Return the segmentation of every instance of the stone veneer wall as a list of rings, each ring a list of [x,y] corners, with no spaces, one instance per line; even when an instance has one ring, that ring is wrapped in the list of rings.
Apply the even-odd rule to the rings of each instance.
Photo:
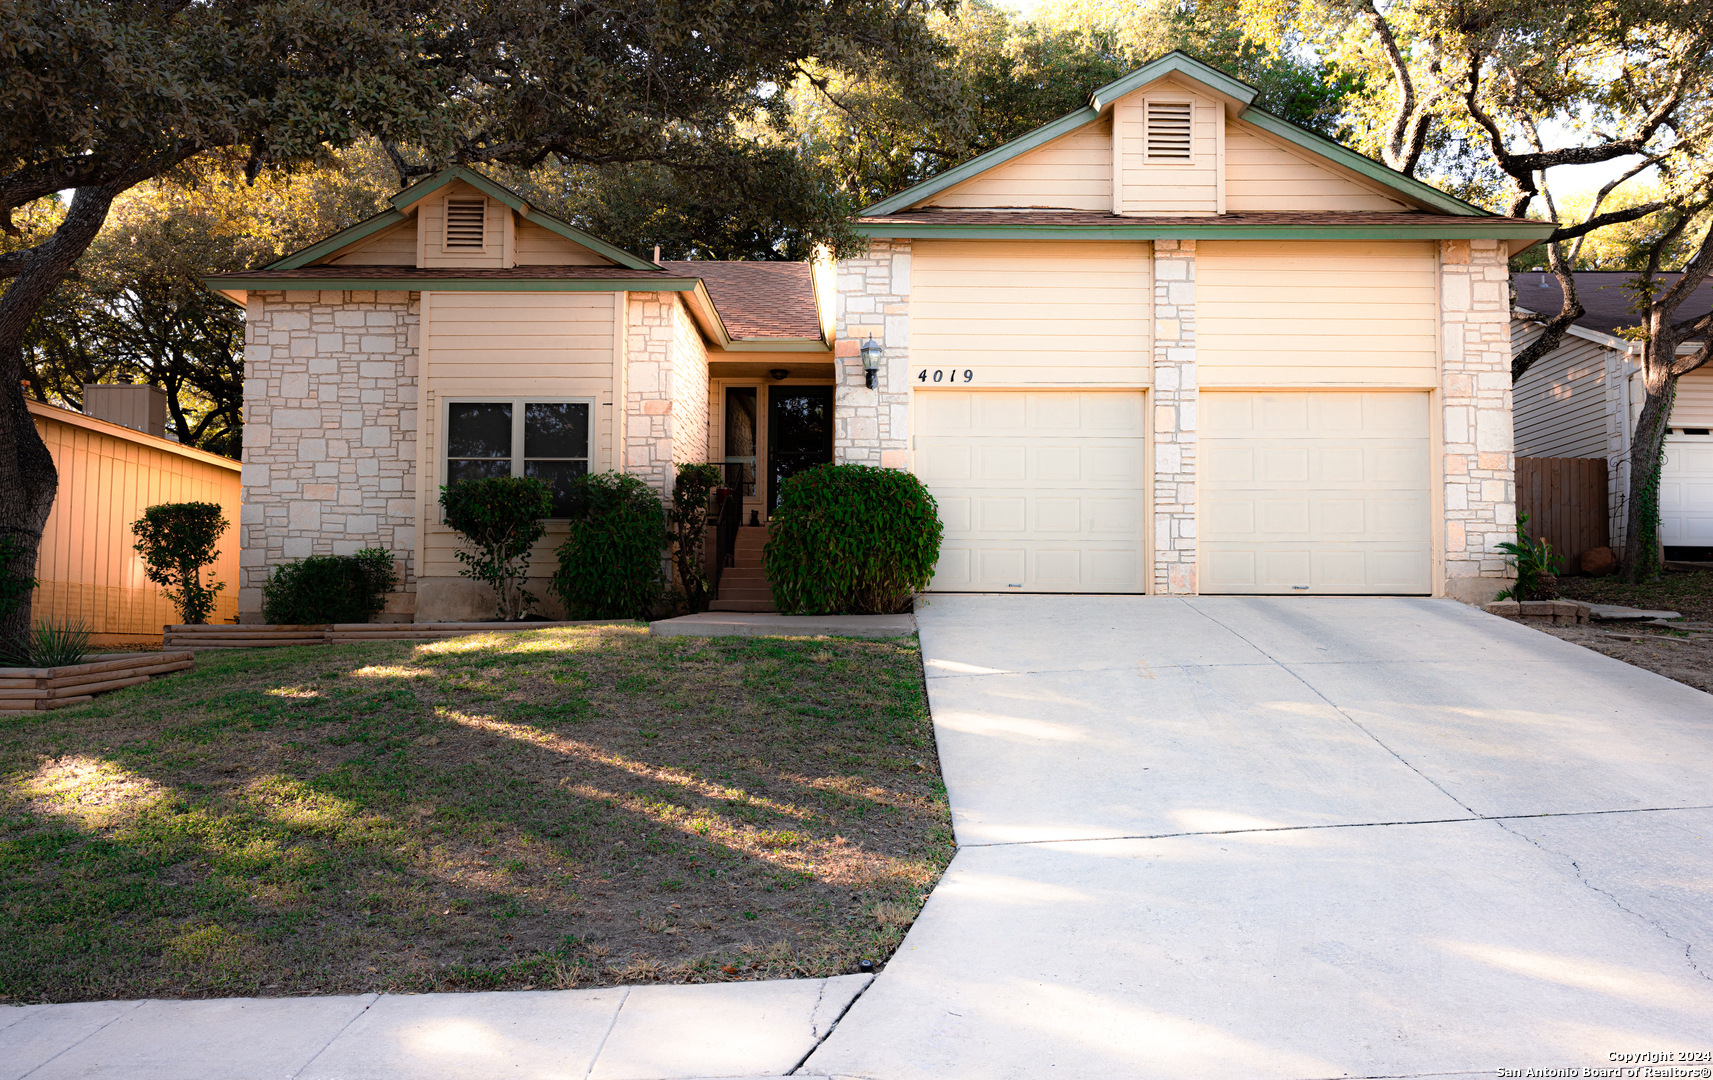
[[[683,303],[674,303],[673,308],[673,337],[670,392],[672,453],[674,463],[701,463],[709,460],[709,373],[707,349],[699,331]]]
[[[1194,240],[1158,240],[1153,243],[1153,474],[1152,507],[1154,529],[1152,591],[1159,594],[1193,594],[1197,592],[1197,444],[1196,261]]]
[[[415,609],[416,470],[419,304],[415,294],[393,291],[292,291],[249,294],[245,335],[245,416],[239,600],[240,621],[261,622],[262,587],[273,566],[311,554],[350,554],[367,546],[392,550],[404,584],[388,601],[387,614],[406,619]]]
[[[910,240],[873,240],[865,257],[840,261],[836,270],[835,438],[834,461],[904,469],[908,461]],[[871,335],[886,348],[874,391],[866,388],[860,354],[862,342]]]
[[[1446,591],[1451,597],[1476,604],[1488,602],[1512,575],[1497,544],[1514,538],[1516,518],[1513,448],[1509,281],[1507,252],[1496,240],[1441,241],[1442,394]]]
[[[672,415],[673,411],[673,360],[677,299],[673,293],[629,293],[627,302],[626,379],[623,427],[623,471],[638,476],[666,497],[671,489],[674,446]]]

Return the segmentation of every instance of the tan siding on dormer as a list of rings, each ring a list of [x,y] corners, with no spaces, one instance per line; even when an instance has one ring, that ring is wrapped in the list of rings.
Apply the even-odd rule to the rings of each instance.
[[[1102,118],[930,198],[923,205],[947,207],[1031,207],[1107,211],[1111,208],[1110,122]]]
[[[526,220],[518,223],[516,235],[516,265],[610,265],[612,261],[536,223]]]
[[[416,221],[411,218],[346,249],[327,261],[325,265],[358,265],[415,266],[417,255]]]
[[[1223,107],[1218,101],[1202,96],[1170,80],[1162,80],[1119,100],[1114,106],[1119,135],[1122,196],[1119,202],[1120,212],[1127,215],[1181,214],[1214,214],[1219,212],[1219,152]],[[1191,101],[1194,105],[1192,161],[1186,164],[1151,163],[1145,156],[1145,104],[1150,98],[1166,101]]]
[[[1395,212],[1412,208],[1344,175],[1302,153],[1290,149],[1240,121],[1226,121],[1226,211],[1358,211]]]
[[[426,267],[502,268],[508,265],[509,234],[512,224],[512,213],[508,207],[494,199],[486,199],[485,230],[485,246],[481,251],[444,248],[446,199],[485,197],[480,191],[461,181],[455,181],[441,191],[423,200],[418,211],[419,226],[418,265]]]

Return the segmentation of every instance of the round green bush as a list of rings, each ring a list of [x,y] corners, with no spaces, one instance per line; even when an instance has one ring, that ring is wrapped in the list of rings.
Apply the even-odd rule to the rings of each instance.
[[[914,475],[898,470],[856,465],[823,465],[798,474],[783,483],[777,507],[772,514],[764,561],[776,608],[787,614],[877,614],[905,611],[913,595],[927,586],[937,562],[943,530],[932,495]]]
[[[367,623],[384,608],[386,594],[399,583],[391,551],[370,547],[350,556],[311,556],[278,566],[264,585],[263,617],[269,624]]]
[[[635,476],[611,472],[577,477],[569,487],[569,536],[556,550],[559,565],[548,588],[564,602],[569,618],[648,618],[661,595],[666,526],[664,509],[659,495]]]

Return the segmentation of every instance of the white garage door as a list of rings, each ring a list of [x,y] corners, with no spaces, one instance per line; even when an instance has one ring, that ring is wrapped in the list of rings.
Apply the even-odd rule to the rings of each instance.
[[[941,391],[917,391],[913,397],[915,470],[935,497],[946,530],[932,591],[1142,592],[1144,577],[1144,409],[1142,392]]]
[[[1431,592],[1428,396],[1424,393],[1302,392],[1250,393],[1204,391],[1201,395],[1199,586],[1204,593],[1419,594]]]
[[[1666,441],[1665,461],[1661,472],[1660,495],[1661,543],[1667,546],[1713,547],[1713,435],[1670,435]]]

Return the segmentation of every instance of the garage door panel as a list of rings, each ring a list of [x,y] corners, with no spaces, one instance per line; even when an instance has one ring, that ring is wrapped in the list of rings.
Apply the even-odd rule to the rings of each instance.
[[[1713,436],[1671,435],[1666,439],[1665,460],[1661,471],[1660,490],[1661,543],[1668,546],[1713,547]]]
[[[1143,395],[1133,392],[943,391],[916,392],[914,444],[919,474],[942,507],[955,505],[972,508],[958,515],[945,514],[942,565],[930,587],[936,590],[1051,591],[1141,591],[1143,587],[1144,483]],[[957,471],[963,461],[974,461],[973,474]],[[943,407],[941,398],[961,399],[957,407]]]
[[[1246,393],[1209,391],[1203,394],[1200,577],[1202,591],[1250,593],[1423,593],[1431,591],[1428,410],[1425,393],[1310,392]]]

